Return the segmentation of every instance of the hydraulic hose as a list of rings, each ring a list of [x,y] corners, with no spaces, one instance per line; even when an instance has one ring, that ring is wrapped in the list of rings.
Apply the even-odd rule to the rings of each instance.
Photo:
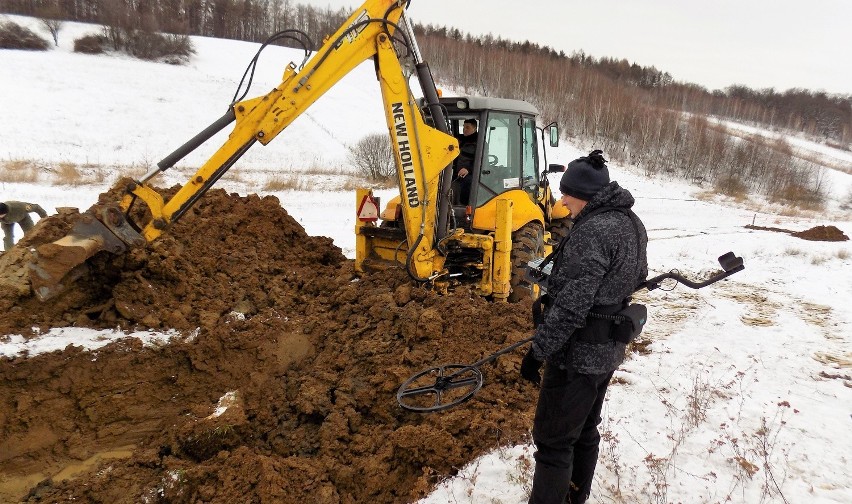
[[[409,249],[406,256],[406,270],[409,276],[414,280],[418,282],[424,283],[430,280],[428,277],[422,278],[423,277],[418,277],[416,272],[412,268],[412,259],[413,255],[423,238],[422,231],[418,236],[413,245]]]
[[[235,112],[232,105],[226,113],[203,130],[164,158],[157,164],[157,168],[151,171],[144,176],[141,182],[146,182],[158,173],[166,170],[182,159],[227,126],[236,120]]]

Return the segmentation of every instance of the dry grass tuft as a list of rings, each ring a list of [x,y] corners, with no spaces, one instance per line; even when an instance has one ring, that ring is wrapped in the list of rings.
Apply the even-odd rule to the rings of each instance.
[[[72,163],[64,162],[59,164],[54,182],[61,185],[79,186],[84,184],[82,175],[78,168],[78,166]]]
[[[771,195],[770,201],[781,204],[794,206],[799,210],[822,211],[825,207],[826,200],[824,194],[809,191],[803,187],[795,184],[792,184],[780,190],[775,194]]]
[[[743,201],[748,199],[749,195],[749,187],[739,178],[730,176],[728,177],[721,177],[715,181],[714,186],[715,190],[737,201]]]
[[[300,172],[299,174],[279,175],[272,177],[265,182],[262,187],[262,191],[266,192],[295,191],[310,191],[317,190],[317,180],[307,175],[318,174],[314,172]],[[354,191],[359,188],[365,187],[386,189],[395,187],[394,181],[368,181],[363,177],[337,173],[336,175],[340,180],[330,185],[326,184],[322,186],[326,189],[337,191]],[[331,173],[323,173],[324,176],[331,176]]]
[[[310,184],[304,179],[306,178],[293,175],[288,175],[286,176],[277,176],[267,180],[263,187],[263,191],[268,192],[277,192],[289,190],[300,191],[307,191],[311,190]]]
[[[389,189],[397,187],[397,181],[394,177],[381,179],[369,181],[366,185],[366,187],[376,188]],[[359,182],[359,187],[364,187],[365,183],[363,182]]]
[[[363,181],[355,178],[351,178],[346,178],[341,187],[341,190],[348,191],[354,191],[359,188],[366,186]]]
[[[813,256],[811,259],[811,264],[817,266],[824,264],[827,260],[827,257],[823,256],[819,255],[821,256]]]
[[[222,176],[220,180],[234,184],[245,184],[247,183],[243,172],[235,171],[228,171]]]
[[[102,166],[89,163],[80,165],[75,163],[67,162],[61,162],[56,167],[46,168],[53,175],[49,181],[53,185],[75,186],[94,185],[99,185],[107,183],[113,174],[124,171],[115,169],[109,170]]]
[[[650,346],[653,344],[653,339],[641,337],[630,343],[629,350],[632,353],[637,353],[641,355],[648,355],[652,353]]]
[[[123,173],[124,169],[112,167],[108,169],[102,166],[89,163],[83,165],[70,162],[61,162],[57,164],[50,164],[29,160],[11,160],[7,161],[0,161],[0,182],[17,183],[43,183],[52,185],[63,186],[102,185],[109,182],[109,178],[114,178],[116,174]]]
[[[21,160],[11,160],[0,163],[0,181],[11,183],[30,183],[38,181],[38,176],[39,168],[37,164],[31,161]]]
[[[351,174],[348,172],[344,172],[344,170],[338,167],[337,168],[317,165],[313,165],[308,168],[300,172],[300,173],[308,175],[344,175]]]

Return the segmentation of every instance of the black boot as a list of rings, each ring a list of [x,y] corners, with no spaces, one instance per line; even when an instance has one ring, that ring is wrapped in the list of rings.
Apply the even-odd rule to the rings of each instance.
[[[579,489],[573,482],[571,482],[566,502],[569,504],[585,504],[585,503],[589,496],[589,493],[584,492]]]
[[[567,501],[570,483],[571,468],[560,468],[537,462],[535,468],[531,496],[530,494],[529,504],[559,504]]]

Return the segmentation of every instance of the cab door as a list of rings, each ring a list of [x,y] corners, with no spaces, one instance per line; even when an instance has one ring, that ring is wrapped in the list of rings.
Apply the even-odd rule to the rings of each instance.
[[[520,132],[520,115],[501,112],[489,112],[486,126],[483,151],[479,180],[475,193],[475,206],[479,207],[506,191],[520,187],[521,165]]]
[[[534,199],[536,198],[539,179],[538,133],[534,118],[528,117],[523,117],[521,131],[521,152],[522,156],[521,177],[521,187]]]
[[[480,207],[497,196],[509,190],[522,189],[534,198],[538,180],[537,133],[534,118],[515,113],[499,112],[488,112],[484,137],[484,141],[479,180],[473,196],[476,207]]]

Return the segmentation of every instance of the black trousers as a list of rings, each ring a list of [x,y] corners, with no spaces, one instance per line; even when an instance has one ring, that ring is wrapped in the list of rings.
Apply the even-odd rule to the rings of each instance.
[[[472,176],[469,172],[468,175],[463,178],[455,178],[452,184],[452,188],[454,193],[453,204],[464,205],[470,205],[470,196],[472,185]]]
[[[533,439],[537,449],[534,455],[536,464],[529,504],[583,504],[590,495],[593,478],[598,456],[600,437],[597,427],[601,420],[600,414],[608,385],[613,373],[597,374],[583,374],[549,365],[545,367],[533,427]]]

